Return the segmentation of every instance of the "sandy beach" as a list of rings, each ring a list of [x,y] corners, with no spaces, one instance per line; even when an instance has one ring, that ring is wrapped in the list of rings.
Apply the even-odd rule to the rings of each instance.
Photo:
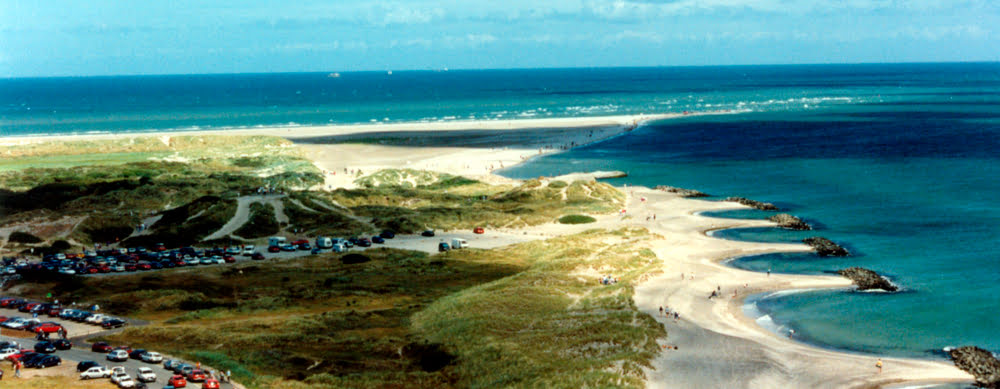
[[[770,252],[811,250],[803,244],[771,244],[731,241],[711,237],[706,232],[722,228],[774,226],[771,221],[719,219],[700,216],[700,212],[743,207],[735,203],[686,199],[673,194],[642,187],[627,187],[629,218],[604,216],[586,228],[646,227],[661,237],[653,251],[664,261],[663,273],[637,286],[634,298],[637,307],[661,321],[668,333],[661,352],[647,373],[649,388],[865,388],[936,382],[972,382],[972,377],[947,362],[907,359],[883,358],[885,366],[881,374],[875,367],[876,357],[816,348],[768,331],[742,312],[747,295],[779,290],[852,287],[848,280],[840,277],[767,274],[744,271],[723,265],[728,258]],[[492,172],[537,157],[624,134],[645,122],[675,118],[681,114],[654,115],[468,122],[384,124],[116,135],[60,136],[59,140],[96,139],[126,136],[233,135],[277,135],[293,141],[327,176],[323,189],[351,187],[358,170],[366,174],[385,168],[407,168],[445,172],[497,183],[513,182]],[[580,231],[555,225],[536,226],[524,231],[540,238]],[[2,145],[52,140],[48,137],[0,138]],[[679,321],[659,314],[660,306],[679,313]],[[720,297],[709,299],[712,290],[721,290]]]

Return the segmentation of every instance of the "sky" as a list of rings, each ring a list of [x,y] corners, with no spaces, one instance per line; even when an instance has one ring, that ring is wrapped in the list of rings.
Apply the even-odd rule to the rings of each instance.
[[[1000,0],[513,0],[380,0],[214,1],[0,0],[0,77],[327,71],[568,67],[651,66],[893,62],[999,61],[1000,53]]]

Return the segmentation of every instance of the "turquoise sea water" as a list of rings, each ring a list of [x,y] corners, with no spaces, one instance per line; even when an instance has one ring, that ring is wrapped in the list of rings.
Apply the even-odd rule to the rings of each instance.
[[[822,291],[764,296],[755,303],[780,328],[794,328],[804,341],[824,346],[894,356],[941,357],[943,347],[973,344],[1000,351],[1000,207],[996,200],[1000,195],[1000,148],[1000,66],[983,66],[977,76],[961,75],[948,65],[915,80],[888,85],[858,81],[843,93],[853,102],[811,110],[745,113],[731,116],[699,117],[655,123],[616,139],[540,159],[504,171],[507,176],[524,177],[588,170],[623,170],[630,177],[608,181],[651,186],[662,184],[693,188],[720,196],[738,195],[772,202],[818,226],[818,231],[805,232],[770,229],[729,230],[718,233],[719,238],[767,241],[797,241],[812,234],[825,236],[843,244],[855,254],[846,258],[822,258],[808,254],[779,254],[737,259],[731,265],[761,271],[821,274],[857,264],[886,274],[904,290],[896,294]],[[839,76],[818,74],[813,84],[844,85]],[[749,211],[719,217],[767,217],[765,212]],[[970,77],[981,80],[975,86],[966,83]]]
[[[434,72],[344,73],[337,79],[323,74],[288,74],[14,79],[0,80],[0,136],[52,133],[155,131],[169,129],[234,128],[342,123],[438,121],[729,110],[734,114],[691,117],[654,123],[613,139],[507,169],[503,174],[519,178],[591,170],[624,170],[628,178],[609,180],[614,184],[671,185],[698,189],[719,196],[739,195],[775,203],[819,227],[817,233],[847,246],[855,255],[844,259],[780,254],[734,260],[733,265],[756,270],[819,274],[858,264],[885,273],[904,290],[895,294],[826,291],[762,296],[756,306],[778,326],[795,328],[802,340],[823,346],[895,356],[939,357],[942,347],[973,344],[1000,351],[1000,182],[1000,63],[966,64],[827,65],[617,69],[576,69]],[[793,241],[812,234],[767,229],[720,232],[722,238]],[[736,217],[766,217],[760,212],[741,212]]]

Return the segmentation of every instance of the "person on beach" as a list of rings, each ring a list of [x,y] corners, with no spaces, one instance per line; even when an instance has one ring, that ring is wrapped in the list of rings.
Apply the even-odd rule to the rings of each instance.
[[[789,329],[789,331],[788,335],[789,339],[793,338],[795,332],[794,329]]]
[[[876,366],[878,370],[879,375],[880,374],[882,373],[883,363],[881,359],[882,358],[879,358],[876,363]]]
[[[767,271],[767,277],[769,277],[771,273],[771,269],[769,268]]]
[[[659,308],[660,316],[663,316],[664,314],[664,309],[661,305]]]

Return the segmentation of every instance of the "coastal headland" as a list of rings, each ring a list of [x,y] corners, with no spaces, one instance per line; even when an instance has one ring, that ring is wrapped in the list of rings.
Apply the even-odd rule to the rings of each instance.
[[[526,307],[545,317],[544,307],[577,310],[595,318],[594,327],[603,322],[598,312],[637,313],[615,326],[634,326],[658,335],[644,342],[636,340],[636,357],[623,363],[585,368],[611,375],[598,380],[611,386],[746,388],[866,388],[946,382],[973,382],[972,377],[949,363],[925,360],[885,358],[882,372],[875,368],[876,356],[821,349],[796,341],[794,334],[772,333],[744,312],[749,296],[767,292],[824,288],[850,289],[852,281],[842,277],[755,273],[725,266],[727,258],[776,252],[801,252],[813,249],[804,244],[751,243],[713,238],[709,231],[732,228],[779,226],[775,221],[724,219],[702,216],[704,212],[755,206],[747,201],[709,201],[685,197],[685,193],[631,186],[604,193],[605,184],[593,183],[594,174],[520,181],[496,175],[492,172],[544,155],[625,134],[648,121],[673,119],[683,114],[651,115],[509,121],[392,124],[115,135],[87,135],[60,137],[59,141],[97,142],[149,136],[169,145],[174,137],[279,136],[294,144],[274,146],[274,150],[298,149],[322,178],[301,179],[313,191],[331,193],[273,203],[275,207],[295,208],[293,204],[370,211],[370,205],[346,203],[362,196],[391,205],[393,188],[382,187],[390,178],[377,172],[393,172],[393,184],[409,183],[408,189],[426,187],[424,194],[461,203],[447,196],[485,197],[495,202],[533,201],[542,193],[557,202],[570,196],[593,202],[574,208],[549,208],[551,213],[570,212],[594,215],[593,223],[569,226],[548,221],[551,215],[533,220],[511,219],[488,230],[506,236],[497,249],[467,252],[465,262],[486,265],[481,258],[509,249],[519,254],[541,255],[548,250],[591,250],[581,255],[591,259],[621,251],[622,255],[599,262],[584,260],[550,267],[528,260],[506,258],[505,269],[480,278],[513,297],[541,280],[502,290],[505,280],[530,277],[566,279],[558,298],[546,295],[545,302],[566,300],[564,305]],[[449,347],[449,309],[490,308],[471,303],[483,287],[462,282],[436,296],[434,302],[415,302],[407,297],[393,296],[394,301],[371,302],[361,314],[385,315],[369,308],[411,304],[414,330],[435,343]],[[614,309],[586,310],[589,295],[607,293],[602,276],[618,271],[610,277],[629,287],[612,291],[630,294]],[[109,339],[155,341],[183,333],[172,325],[203,317],[187,313],[160,332],[155,326],[127,331]],[[465,190],[459,185],[431,189],[422,183],[421,170],[471,179],[485,185]],[[496,330],[482,350],[467,354],[451,349],[459,358],[484,358],[503,349],[502,331]],[[249,317],[218,299],[216,311],[197,314],[217,320]],[[227,209],[215,210],[212,206],[193,207],[178,220],[210,213],[237,214],[241,208],[235,198]],[[576,345],[572,337],[560,338],[576,352],[602,352],[616,345],[597,342]],[[12,148],[56,140],[44,137],[0,138],[0,146]],[[340,221],[347,223],[374,223],[373,229],[392,219],[357,213]],[[512,344],[520,333],[545,326],[534,322],[530,328],[509,329]],[[3,231],[6,242],[12,230],[25,228],[25,218],[8,221],[17,227]],[[391,251],[372,255],[378,260],[396,260],[397,254]],[[314,280],[333,285],[357,275]],[[620,265],[632,257],[644,259],[640,264]],[[343,195],[344,191],[374,189],[377,193],[349,192],[354,197]],[[356,313],[350,302],[337,308]],[[174,163],[190,163],[186,157],[175,157]],[[410,273],[428,272],[429,264]],[[435,175],[432,185],[446,181]],[[417,345],[398,352],[408,355]],[[206,237],[222,228],[203,231]],[[650,317],[659,327],[648,327]],[[230,341],[220,336],[212,342]],[[458,222],[452,230],[467,226]]]

